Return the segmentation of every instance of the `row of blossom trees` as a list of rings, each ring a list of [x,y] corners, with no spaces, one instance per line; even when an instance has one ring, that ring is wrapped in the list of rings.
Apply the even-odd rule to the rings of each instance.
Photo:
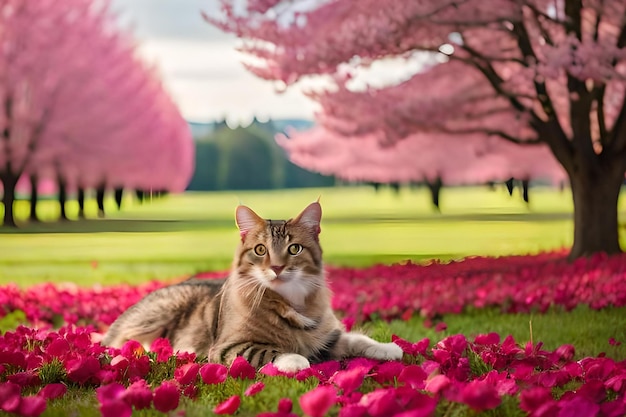
[[[223,15],[206,18],[213,24],[244,39],[242,50],[257,58],[247,67],[258,76],[290,85],[307,76],[324,75],[333,87],[311,94],[322,106],[317,120],[327,129],[349,137],[368,137],[372,134],[388,147],[401,143],[414,135],[433,135],[444,142],[465,140],[474,136],[493,137],[516,144],[544,144],[564,169],[572,189],[574,206],[574,243],[570,254],[572,258],[596,252],[619,253],[617,202],[626,167],[626,2],[619,0],[440,0],[418,1],[394,0],[331,0],[319,2],[280,0],[221,0]],[[360,90],[351,88],[350,74],[377,61],[393,58],[398,60],[411,59],[420,54],[432,54],[434,63],[398,85]],[[517,157],[506,163],[517,166]]]
[[[521,147],[493,138],[486,138],[479,135],[469,135],[462,138],[440,134],[426,134],[414,133],[393,146],[380,147],[381,138],[374,134],[350,137],[322,127],[317,127],[308,131],[293,131],[286,135],[280,135],[275,139],[288,153],[293,162],[308,169],[328,175],[333,175],[348,181],[366,181],[380,183],[441,182],[447,185],[458,185],[500,182],[512,178],[527,180],[535,179],[557,184],[566,180],[565,172],[545,146]]]
[[[0,0],[0,179],[2,183],[4,210],[4,225],[14,226],[13,205],[16,185],[21,176],[52,179],[64,187],[79,189],[105,187],[183,191],[193,170],[193,143],[186,123],[164,90],[155,71],[142,64],[136,56],[135,46],[130,39],[116,30],[108,1],[92,0],[67,0],[61,8],[54,0],[23,1],[19,0]]]

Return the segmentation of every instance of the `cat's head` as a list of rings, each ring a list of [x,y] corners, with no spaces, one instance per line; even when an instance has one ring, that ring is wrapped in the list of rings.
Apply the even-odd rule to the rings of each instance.
[[[287,220],[267,220],[262,218],[247,206],[238,206],[236,210],[236,221],[240,232],[241,242],[236,255],[234,267],[240,280],[252,280],[251,284],[258,284],[276,292],[295,305],[303,305],[305,298],[315,290],[324,285],[322,258],[322,252],[319,242],[321,207],[317,201],[305,208],[297,217]]]

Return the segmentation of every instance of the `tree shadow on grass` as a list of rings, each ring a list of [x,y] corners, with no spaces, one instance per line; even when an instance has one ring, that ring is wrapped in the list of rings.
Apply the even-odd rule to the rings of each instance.
[[[177,232],[184,231],[195,231],[224,228],[234,230],[235,226],[234,219],[226,218],[216,218],[214,219],[84,219],[73,221],[43,222],[37,223],[21,223],[17,229],[0,227],[0,234],[40,234],[44,233],[57,234],[104,233],[106,232],[125,233]],[[573,213],[478,213],[474,214],[417,214],[413,216],[404,216],[400,217],[384,215],[376,215],[369,217],[329,217],[322,221],[327,224],[347,224],[362,223],[366,224],[387,223],[426,223],[434,221],[459,222],[549,222],[563,220],[571,220]]]
[[[53,222],[44,222],[32,224],[22,224],[17,229],[0,227],[0,234],[43,234],[47,233],[54,234],[109,233],[141,233],[164,232],[174,232],[200,230],[223,228],[230,228],[234,229],[235,225],[233,220],[226,221],[222,219],[212,220],[203,219],[201,220],[166,220],[148,219],[144,220],[132,219],[82,219],[84,220]]]

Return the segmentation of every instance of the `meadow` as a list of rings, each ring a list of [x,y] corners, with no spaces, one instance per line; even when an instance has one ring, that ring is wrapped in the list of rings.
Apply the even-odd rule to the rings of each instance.
[[[16,230],[0,229],[0,299],[5,309],[0,328],[0,409],[26,416],[138,416],[234,414],[284,417],[297,415],[350,417],[399,415],[404,411],[415,416],[476,416],[577,415],[619,416],[626,412],[626,312],[624,292],[626,256],[568,263],[564,260],[572,234],[571,193],[545,188],[533,188],[527,205],[516,192],[511,198],[504,188],[467,188],[443,189],[440,213],[433,209],[424,189],[377,191],[363,186],[283,191],[194,193],[166,197],[141,205],[127,197],[120,212],[112,212],[104,219],[26,224]],[[277,375],[271,367],[256,373],[241,362],[228,368],[187,357],[175,357],[162,345],[158,353],[146,353],[131,345],[121,350],[105,350],[92,338],[130,303],[150,290],[197,273],[228,270],[238,236],[233,217],[237,204],[248,205],[265,218],[290,218],[319,196],[323,209],[321,241],[332,287],[337,293],[333,304],[348,326],[363,330],[379,341],[395,340],[406,352],[402,363],[376,364],[368,361],[328,362],[296,375]],[[57,206],[46,201],[39,212],[45,220],[55,218]],[[21,202],[17,211],[24,219],[28,207]]]
[[[25,286],[38,282],[57,282],[68,281],[87,284],[138,283],[152,278],[165,279],[208,270],[224,270],[229,268],[238,236],[234,221],[234,208],[242,202],[268,218],[282,218],[294,216],[310,202],[320,197],[323,212],[321,240],[327,264],[353,267],[410,260],[417,261],[432,259],[450,260],[477,255],[500,255],[535,253],[569,246],[572,240],[571,199],[570,192],[539,188],[531,189],[531,204],[524,203],[516,191],[511,198],[505,189],[469,188],[443,189],[440,214],[434,210],[425,189],[403,190],[398,194],[387,188],[376,192],[369,186],[281,191],[194,193],[172,196],[141,205],[127,198],[121,211],[110,210],[106,219],[95,219],[95,206],[86,206],[92,219],[59,223],[44,220],[57,218],[58,206],[52,201],[42,201],[39,213],[45,222],[37,224],[25,224],[17,230],[0,229],[0,283],[14,282]],[[27,215],[27,202],[20,202],[16,209],[23,220]],[[69,206],[70,217],[75,211],[75,206]]]

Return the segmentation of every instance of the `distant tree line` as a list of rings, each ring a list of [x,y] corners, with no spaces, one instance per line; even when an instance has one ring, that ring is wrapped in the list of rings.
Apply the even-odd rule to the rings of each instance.
[[[283,149],[276,144],[274,137],[277,131],[272,122],[262,123],[255,120],[253,123],[246,127],[229,128],[225,123],[217,124],[213,132],[196,139],[195,171],[187,189],[197,191],[232,190],[251,190],[331,186],[335,184],[334,177],[313,173],[295,165],[288,160]]]

